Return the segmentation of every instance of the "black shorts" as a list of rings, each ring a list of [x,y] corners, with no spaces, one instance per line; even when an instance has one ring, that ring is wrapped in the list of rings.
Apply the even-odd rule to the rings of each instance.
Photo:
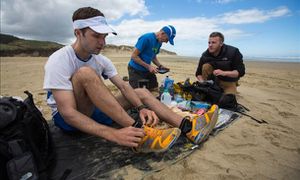
[[[150,90],[158,87],[158,84],[156,75],[154,73],[150,73],[149,71],[146,72],[137,70],[132,67],[128,65],[129,83],[133,88],[140,88],[139,83],[144,80],[148,80],[149,81],[146,87]]]

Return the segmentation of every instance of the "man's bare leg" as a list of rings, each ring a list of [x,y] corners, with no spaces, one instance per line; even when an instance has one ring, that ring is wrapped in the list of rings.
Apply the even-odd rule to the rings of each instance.
[[[89,117],[91,116],[93,112],[95,107],[90,99],[87,94],[81,83],[78,80],[78,78],[75,72],[74,77],[73,75],[71,79],[72,83],[74,96],[75,96],[76,104],[78,111],[84,114]]]
[[[81,112],[87,114],[91,115],[93,109],[90,104],[93,104],[104,113],[111,118],[116,122],[121,125],[125,127],[130,126],[135,122],[127,113],[119,103],[110,91],[92,68],[88,67],[82,67],[73,75],[72,80],[74,91],[75,96],[77,103],[78,108]]]
[[[179,127],[183,118],[179,115],[170,110],[169,108],[154,97],[147,89],[141,88],[136,88],[138,89],[134,89],[138,96],[144,104],[148,106],[151,110],[155,112],[160,119],[166,122],[175,127]],[[118,95],[117,98],[117,99],[124,108],[128,108],[131,107],[130,103],[122,95]]]

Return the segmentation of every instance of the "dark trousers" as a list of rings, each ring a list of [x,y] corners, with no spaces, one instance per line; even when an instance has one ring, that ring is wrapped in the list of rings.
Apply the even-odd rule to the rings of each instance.
[[[145,82],[145,80],[149,80],[148,81],[146,88],[150,90],[152,90],[158,87],[158,85],[157,78],[155,74],[151,73],[148,71],[146,72],[137,70],[130,66],[128,66],[129,82],[130,85],[134,88],[140,88],[139,84],[141,84],[141,82]]]

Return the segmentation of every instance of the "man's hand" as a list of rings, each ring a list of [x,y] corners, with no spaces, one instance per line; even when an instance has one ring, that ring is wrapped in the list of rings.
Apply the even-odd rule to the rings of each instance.
[[[226,75],[225,71],[224,71],[220,69],[217,69],[213,71],[213,74],[216,76],[226,76]]]
[[[165,65],[161,65],[157,68],[160,69],[171,70],[169,68],[164,66]]]
[[[151,73],[157,73],[158,71],[156,68],[151,65],[148,65],[148,71]]]
[[[139,111],[139,115],[142,122],[144,124],[151,126],[156,126],[154,125],[158,124],[159,120],[157,116],[154,111],[152,111],[146,108],[143,108],[143,109]]]
[[[216,76],[225,76],[233,78],[235,78],[239,76],[239,72],[236,70],[229,71],[225,71],[218,69],[217,69],[213,71],[213,74]]]
[[[145,135],[145,133],[143,129],[141,128],[136,128],[131,126],[120,129],[115,129],[111,134],[112,136],[110,140],[120,145],[130,147],[137,147],[139,142],[140,142]]]
[[[197,79],[200,83],[204,82],[204,80],[202,76],[203,75],[199,75],[198,74]]]

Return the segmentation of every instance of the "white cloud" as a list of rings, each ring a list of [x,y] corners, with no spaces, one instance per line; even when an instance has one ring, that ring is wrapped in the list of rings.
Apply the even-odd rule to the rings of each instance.
[[[108,36],[107,41],[108,44],[113,44],[120,45],[125,44],[134,46],[137,41],[138,37],[145,33],[151,32],[155,32],[159,31],[162,27],[169,24],[174,25],[176,28],[175,46],[172,46],[168,44],[164,44],[162,48],[169,50],[174,51],[181,55],[185,55],[199,52],[199,49],[205,49],[207,46],[207,42],[208,36],[211,32],[215,31],[219,31],[223,33],[227,39],[237,39],[243,36],[248,36],[250,35],[238,29],[231,28],[225,29],[220,26],[215,19],[209,19],[201,17],[195,18],[189,18],[175,19],[156,21],[146,21],[142,19],[124,20],[118,25],[112,27],[118,32],[118,36]]]
[[[118,25],[113,27],[118,33],[120,39],[134,39],[135,42],[138,36],[144,33],[151,32],[155,32],[160,30],[163,26],[168,25],[175,25],[177,32],[176,40],[199,39],[206,37],[207,33],[217,28],[216,24],[212,21],[208,19],[204,18],[189,18],[187,19],[184,18],[180,19],[174,19],[155,21],[146,21],[142,19],[124,20]]]
[[[25,38],[30,38],[40,40],[49,40],[64,43],[73,36],[72,25],[72,15],[75,10],[81,7],[90,6],[98,9],[103,12],[109,21],[119,19],[127,15],[132,16],[137,16],[142,17],[149,14],[149,13],[144,0],[132,0],[128,1],[120,0],[68,0],[49,0],[45,1],[37,0],[1,0],[1,32],[16,35]]]
[[[290,12],[288,8],[286,7],[279,7],[279,8],[268,11],[265,11],[254,8],[254,9],[243,10],[239,10],[232,12],[226,13],[223,15],[221,15],[217,18],[225,24],[227,23],[232,24],[237,24],[256,23],[261,23],[271,19],[272,18],[288,15]]]
[[[122,0],[113,0],[115,1],[109,0],[101,0],[102,1],[101,5],[102,6],[97,8],[101,8],[105,15],[108,19],[119,19],[126,14],[128,14],[131,16],[137,15],[141,17],[143,17],[150,14],[146,6],[145,5],[145,1],[143,0],[130,0],[126,1]],[[103,1],[104,1],[106,2],[104,3]]]
[[[246,32],[234,26],[234,24],[259,23],[265,22],[271,19],[283,16],[289,15],[290,11],[287,7],[281,7],[267,11],[265,10],[253,9],[239,10],[211,17],[200,17],[156,20],[150,21],[144,20],[143,17],[150,14],[144,0],[84,0],[49,0],[45,1],[35,0],[1,0],[1,33],[12,34],[23,38],[27,38],[39,40],[55,41],[64,44],[68,44],[75,40],[73,33],[71,18],[74,11],[80,7],[89,6],[96,8],[102,11],[107,18],[109,23],[114,22],[113,28],[118,32],[118,36],[108,36],[107,43],[121,45],[121,44],[130,45],[134,45],[140,35],[149,32],[156,32],[165,25],[171,24],[175,26],[177,30],[177,35],[175,39],[175,46],[167,45],[164,44],[163,48],[174,51],[181,55],[185,55],[195,53],[198,55],[207,47],[207,39],[209,34],[213,31],[219,31],[225,34],[225,39],[238,39],[245,36],[251,36],[250,32]],[[233,0],[219,0],[213,2],[225,3]]]
[[[163,26],[168,25],[173,25],[176,29],[177,33],[175,38],[175,44],[177,44],[176,42],[180,42],[190,40],[203,40],[207,38],[207,36],[210,32],[219,28],[214,22],[208,19],[204,18],[191,18],[187,19],[181,18],[183,19],[175,19],[155,21],[146,21],[142,19],[124,20],[118,25],[112,27],[118,32],[118,36],[109,36],[106,42],[119,45],[124,44],[133,45],[137,42],[138,37],[145,33],[152,32],[156,32],[160,30]],[[167,46],[170,50],[174,48],[174,46]]]

